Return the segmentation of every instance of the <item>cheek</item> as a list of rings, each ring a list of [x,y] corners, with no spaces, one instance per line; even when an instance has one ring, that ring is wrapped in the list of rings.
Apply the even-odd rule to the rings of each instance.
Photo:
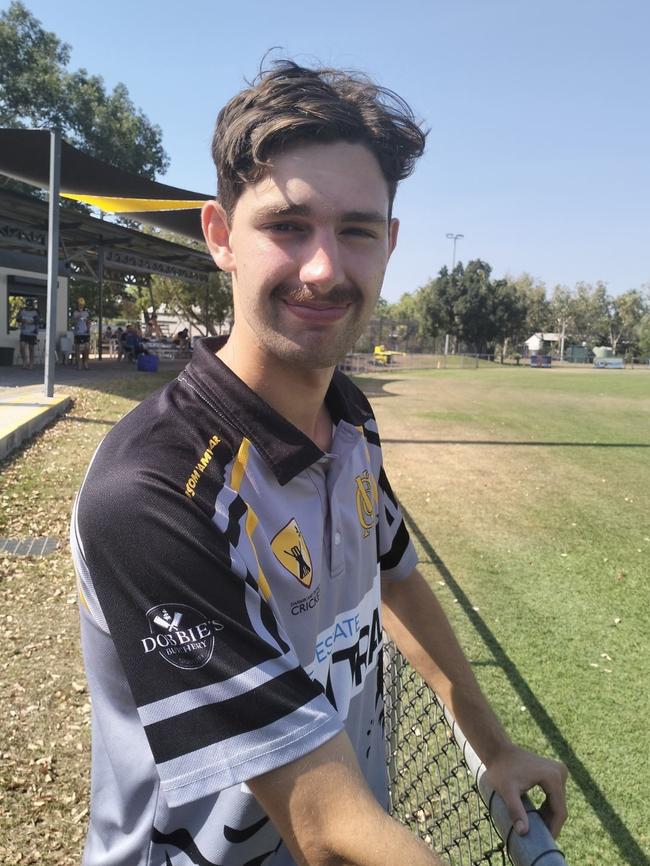
[[[239,248],[236,253],[237,271],[240,282],[244,280],[253,280],[259,285],[274,280],[278,274],[286,273],[295,266],[294,259],[289,252],[268,241],[262,239],[256,243],[251,243]]]

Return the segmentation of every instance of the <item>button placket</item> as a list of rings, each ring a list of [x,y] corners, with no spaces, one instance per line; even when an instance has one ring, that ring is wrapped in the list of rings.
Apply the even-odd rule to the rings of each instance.
[[[342,519],[340,496],[342,495],[340,487],[344,480],[346,474],[345,469],[346,460],[341,457],[335,466],[331,467],[330,474],[328,480],[327,491],[330,517],[331,521],[330,528],[331,554],[330,558],[331,574],[333,578],[339,578],[344,574],[345,558],[344,531]]]

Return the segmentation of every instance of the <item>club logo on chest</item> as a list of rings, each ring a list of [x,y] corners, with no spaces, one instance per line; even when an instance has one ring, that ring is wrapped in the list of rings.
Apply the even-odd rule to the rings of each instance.
[[[356,506],[358,518],[363,531],[363,537],[366,538],[370,534],[370,530],[374,527],[377,521],[375,504],[378,502],[377,490],[374,478],[367,469],[355,478],[356,488]]]
[[[311,587],[313,576],[311,557],[303,535],[295,519],[293,517],[275,536],[271,542],[273,552],[280,563],[302,584],[307,588]]]

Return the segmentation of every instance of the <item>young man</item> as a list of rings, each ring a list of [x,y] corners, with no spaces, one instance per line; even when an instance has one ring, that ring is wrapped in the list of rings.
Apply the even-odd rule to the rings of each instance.
[[[286,61],[261,77],[221,111],[213,141],[220,196],[202,211],[206,240],[217,265],[233,275],[235,322],[230,338],[203,340],[180,378],[140,405],[108,434],[87,475],[73,516],[73,544],[82,597],[82,637],[93,702],[93,788],[85,864],[350,864],[381,866],[440,864],[439,858],[387,815],[381,684],[382,625],[453,711],[485,762],[521,833],[528,823],[519,794],[537,783],[548,792],[546,815],[555,834],[564,820],[564,768],[513,746],[487,706],[436,599],[415,568],[416,556],[383,467],[377,426],[366,398],[334,367],[358,337],[374,308],[399,227],[391,211],[395,190],[424,148],[424,136],[403,101],[363,79],[330,70],[308,70]]]
[[[72,314],[75,351],[75,357],[77,369],[88,370],[88,362],[91,320],[90,315],[85,305],[85,298],[79,297],[77,301],[77,308]]]
[[[23,369],[33,369],[35,348],[37,341],[40,318],[36,307],[34,298],[26,298],[24,307],[20,310],[16,317],[17,322],[20,326],[20,351]]]

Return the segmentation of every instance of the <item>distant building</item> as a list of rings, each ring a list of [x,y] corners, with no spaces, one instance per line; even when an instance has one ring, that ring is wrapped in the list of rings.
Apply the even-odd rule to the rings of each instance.
[[[524,343],[526,356],[539,353],[547,354],[560,342],[560,335],[556,333],[537,332],[527,339]]]

